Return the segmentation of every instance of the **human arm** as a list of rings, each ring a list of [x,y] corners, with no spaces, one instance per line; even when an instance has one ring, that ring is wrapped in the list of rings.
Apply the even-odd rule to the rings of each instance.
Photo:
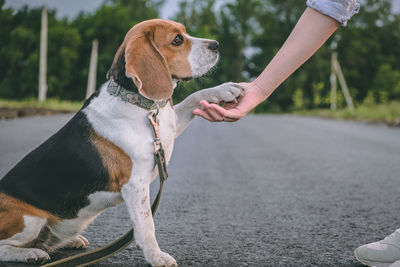
[[[260,103],[264,101],[279,85],[317,51],[320,47],[335,31],[339,25],[338,21],[313,9],[308,7],[301,16],[295,27],[284,44],[272,60],[267,66],[257,79],[250,83],[240,83],[244,89],[244,94],[239,100],[238,105],[227,105],[225,108],[215,104],[210,104],[205,101],[201,101],[202,109],[195,109],[192,114],[200,116],[210,121],[235,121],[240,119],[244,116]]]

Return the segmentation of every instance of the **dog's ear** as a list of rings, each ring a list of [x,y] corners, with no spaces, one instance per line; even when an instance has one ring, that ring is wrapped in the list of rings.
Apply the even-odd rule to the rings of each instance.
[[[173,83],[171,75],[165,59],[164,57],[153,43],[151,33],[149,32],[143,34],[131,36],[126,42],[125,55],[125,75],[132,79],[141,94],[146,97],[153,100],[164,100],[170,98],[173,92]]]

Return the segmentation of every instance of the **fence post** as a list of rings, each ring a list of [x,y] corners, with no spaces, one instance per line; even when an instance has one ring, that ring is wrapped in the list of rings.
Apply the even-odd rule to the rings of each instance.
[[[337,89],[336,77],[336,75],[338,79],[344,95],[346,103],[348,107],[351,111],[354,111],[354,106],[349,90],[339,63],[337,59],[337,52],[333,52],[331,56],[331,74],[330,78],[331,86],[331,110],[336,110],[336,87]]]
[[[95,39],[92,42],[92,48],[91,53],[89,70],[87,88],[86,94],[86,98],[90,97],[95,91],[96,83],[97,66],[98,50],[98,41],[99,40]]]
[[[337,80],[334,65],[334,63],[337,59],[337,52],[332,52],[331,57],[331,72],[330,76],[331,92],[331,103],[330,107],[332,111],[335,111],[337,107],[336,103],[337,91]]]
[[[348,108],[352,111],[354,111],[354,107],[352,99],[346,82],[338,60],[336,60],[335,59],[334,64],[335,71],[338,77],[339,82],[341,86]]]
[[[47,11],[45,6],[43,6],[42,9],[41,24],[40,45],[40,53],[39,74],[39,91],[38,98],[40,102],[42,102],[46,99],[47,87],[47,81],[46,77],[47,73],[47,38],[48,24]]]

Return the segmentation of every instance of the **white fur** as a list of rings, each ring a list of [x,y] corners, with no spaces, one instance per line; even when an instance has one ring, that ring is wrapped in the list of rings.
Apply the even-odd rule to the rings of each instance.
[[[89,241],[84,237],[80,235],[76,235],[78,236],[71,238],[70,243],[67,244],[63,247],[66,248],[71,248],[76,249],[85,248],[89,243]]]
[[[76,218],[64,220],[49,228],[51,234],[62,242],[54,244],[42,244],[49,251],[53,251],[60,248],[69,247],[79,247],[86,246],[88,242],[85,238],[79,235],[96,217],[98,215],[107,208],[115,206],[123,202],[121,193],[100,191],[92,194],[88,197],[90,204],[79,211]]]
[[[170,266],[177,265],[175,260],[169,255],[161,251],[156,240],[154,224],[151,212],[149,185],[159,173],[155,165],[153,146],[154,134],[148,120],[149,112],[135,105],[125,102],[120,98],[108,94],[105,83],[100,90],[100,94],[83,110],[90,124],[97,133],[121,148],[130,158],[132,162],[132,172],[128,183],[123,186],[120,193],[104,192],[97,192],[89,196],[90,204],[79,211],[77,218],[62,221],[55,225],[47,228],[53,236],[57,237],[61,241],[56,244],[42,244],[49,251],[62,247],[79,246],[84,246],[88,243],[86,239],[78,235],[100,212],[107,208],[125,201],[129,214],[135,229],[135,237],[137,245],[142,248],[146,261],[155,266]],[[227,83],[216,87],[202,90],[191,95],[174,108],[169,104],[159,110],[158,118],[160,122],[159,129],[161,140],[166,156],[166,161],[169,162],[173,150],[174,140],[188,125],[193,118],[192,110],[200,107],[199,103],[202,99],[215,103],[222,101],[231,102],[241,94],[241,90],[235,83]],[[34,217],[25,216],[26,227],[24,231],[4,241],[0,241],[0,260],[31,261],[40,261],[48,259],[48,254],[42,250],[34,249],[17,248],[35,239],[47,221]],[[211,40],[188,37],[192,43],[192,49],[188,57],[194,77],[203,75],[213,67],[218,59],[218,54],[207,47]]]
[[[94,99],[84,110],[88,120],[96,132],[124,150],[132,160],[132,173],[128,183],[122,187],[121,192],[135,229],[135,239],[138,246],[142,248],[146,260],[154,266],[171,266],[176,265],[176,261],[169,255],[161,251],[155,237],[155,229],[151,211],[149,185],[154,180],[158,173],[155,163],[153,151],[153,143],[154,139],[153,132],[148,120],[149,112],[135,105],[125,102],[118,97],[112,96],[108,93],[104,84],[98,97]],[[241,94],[241,90],[235,83],[228,83],[213,88],[202,90],[193,94],[173,108],[169,104],[159,110],[158,118],[160,122],[160,137],[166,156],[167,163],[169,162],[173,148],[174,140],[187,126],[193,118],[192,112],[194,108],[200,107],[199,103],[202,99],[216,103],[223,101],[232,101]],[[211,40],[190,37],[192,44],[192,50],[189,55],[193,76],[200,76],[209,71],[214,66],[218,59],[218,54],[208,49],[208,44]]]
[[[190,40],[192,45],[191,50],[189,54],[188,59],[191,65],[192,71],[192,77],[199,77],[205,74],[218,62],[219,54],[215,51],[210,50],[208,47],[210,42],[216,42],[213,40],[200,38],[196,38],[188,35],[185,37]]]
[[[167,254],[161,251],[156,241],[154,224],[151,212],[149,186],[156,176],[158,171],[155,165],[153,150],[153,144],[154,136],[148,120],[149,112],[137,106],[123,101],[118,97],[112,96],[102,87],[99,97],[94,99],[84,111],[93,128],[96,132],[123,149],[131,157],[133,168],[132,173],[128,183],[123,186],[121,192],[126,204],[135,229],[135,239],[138,246],[142,247],[145,259],[154,266],[164,265],[169,266],[176,264],[175,260]],[[199,102],[203,99],[216,103],[220,101],[232,101],[241,94],[241,90],[233,83],[228,83],[213,88],[202,90],[193,94],[173,108],[169,105],[160,109],[158,117],[160,122],[160,135],[167,162],[171,156],[175,137],[179,135],[187,126],[193,117],[192,110],[199,107]]]
[[[45,225],[47,222],[47,220],[37,217],[25,215],[24,217],[23,215],[25,226],[25,227],[23,231],[14,235],[8,239],[0,241],[0,245],[22,246],[29,242],[30,242],[36,238],[39,234],[41,230]]]
[[[218,103],[222,101],[226,102],[230,102],[234,101],[237,97],[241,95],[243,91],[243,89],[235,83],[231,82],[228,82],[215,87],[201,90],[194,93],[185,99],[180,103],[174,106],[175,114],[177,123],[176,128],[176,137],[179,136],[188,125],[194,117],[192,111],[197,108],[201,108],[200,103],[201,100],[205,100],[210,103]]]
[[[51,240],[47,240],[39,245],[47,251],[54,251],[58,249],[67,247],[78,248],[84,247],[89,243],[87,239],[77,234],[84,230],[95,218],[99,214],[105,209],[109,207],[115,206],[123,202],[121,193],[109,192],[97,192],[92,194],[88,197],[90,204],[79,211],[77,217],[73,219],[63,220],[51,227],[47,225],[47,220],[42,218],[24,215],[25,227],[23,231],[14,235],[8,239],[0,241],[0,261],[38,262],[44,261],[50,259],[49,255],[44,250],[29,248],[20,248],[36,239],[45,226],[52,236]],[[48,243],[49,241],[54,242],[55,239],[60,241],[53,243]]]
[[[133,168],[129,182],[123,186],[121,192],[126,204],[135,228],[135,239],[138,245],[142,247],[146,260],[155,265],[166,264],[170,265],[174,264],[173,257],[163,256],[155,238],[154,224],[151,213],[150,201],[149,186],[157,174],[154,161],[153,146],[154,136],[148,120],[148,116],[149,112],[135,105],[125,102],[118,97],[111,96],[103,87],[98,98],[94,99],[84,111],[93,128],[96,132],[123,149],[131,159]],[[160,121],[160,133],[161,139],[166,155],[167,163],[172,153],[175,135],[176,123],[173,108],[169,105],[160,109],[158,117]]]
[[[40,232],[47,222],[48,220],[37,217],[24,215],[23,217],[24,219],[25,227],[22,232],[16,234],[9,238],[5,240],[0,241],[0,259],[3,261],[30,262],[35,263],[44,261],[50,259],[49,255],[44,251],[39,249],[33,248],[22,248],[27,244],[35,240],[38,236]]]

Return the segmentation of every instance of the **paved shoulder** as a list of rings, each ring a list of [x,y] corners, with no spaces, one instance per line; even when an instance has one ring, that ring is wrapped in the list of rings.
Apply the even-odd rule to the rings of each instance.
[[[390,128],[384,126],[322,119],[278,115],[280,116],[249,116],[236,123],[221,123],[213,124],[197,118],[176,141],[175,150],[169,166],[170,177],[166,183],[159,211],[155,219],[157,236],[161,248],[175,257],[181,266],[360,266],[354,259],[353,250],[361,244],[381,239],[400,225],[398,217],[400,210],[400,129]],[[2,175],[25,154],[67,121],[68,116],[49,117],[0,122],[0,143],[2,158],[0,169]],[[111,241],[128,229],[130,224],[125,207],[122,205],[107,211],[97,218],[85,233],[94,248]],[[132,245],[115,256],[94,266],[144,266],[144,261],[139,250]],[[153,193],[158,188],[154,184]]]
[[[0,120],[0,152],[1,156],[0,165],[0,178],[4,176],[12,167],[28,153],[47,139],[62,127],[73,115],[54,115],[56,116],[34,117],[30,117],[12,120]]]

